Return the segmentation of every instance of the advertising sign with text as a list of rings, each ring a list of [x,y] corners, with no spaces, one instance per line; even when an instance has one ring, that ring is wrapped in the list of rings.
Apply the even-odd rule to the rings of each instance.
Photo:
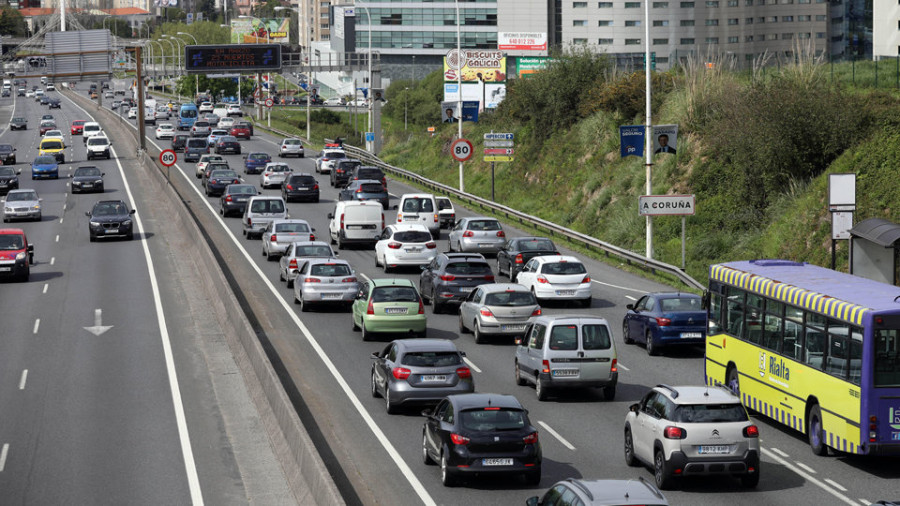
[[[498,49],[503,50],[523,50],[546,51],[548,47],[548,40],[546,32],[498,32]]]

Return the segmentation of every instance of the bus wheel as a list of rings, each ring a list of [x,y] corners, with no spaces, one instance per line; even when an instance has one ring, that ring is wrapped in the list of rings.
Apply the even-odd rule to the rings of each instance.
[[[822,420],[821,411],[818,405],[814,405],[809,409],[807,430],[809,443],[813,453],[818,456],[826,456],[828,452],[827,445],[826,447]]]
[[[740,392],[739,375],[736,367],[732,366],[728,370],[726,378],[726,386],[734,392],[734,394],[740,397]]]

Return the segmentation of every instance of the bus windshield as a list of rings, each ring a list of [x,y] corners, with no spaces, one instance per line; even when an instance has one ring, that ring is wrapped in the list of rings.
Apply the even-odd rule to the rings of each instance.
[[[895,387],[900,386],[900,332],[896,329],[876,329],[874,332],[875,346],[874,375],[874,387]]]

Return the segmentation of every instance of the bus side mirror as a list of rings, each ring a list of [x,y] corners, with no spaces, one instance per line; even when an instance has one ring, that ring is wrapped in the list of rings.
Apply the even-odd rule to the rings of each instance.
[[[705,290],[701,300],[701,308],[705,310],[708,310],[710,306],[711,293],[707,290],[706,292]]]

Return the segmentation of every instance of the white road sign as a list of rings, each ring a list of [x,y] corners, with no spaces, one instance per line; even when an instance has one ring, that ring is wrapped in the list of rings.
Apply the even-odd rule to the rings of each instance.
[[[695,212],[695,195],[670,195],[648,196],[639,196],[639,215],[644,216],[671,215],[693,215]]]

